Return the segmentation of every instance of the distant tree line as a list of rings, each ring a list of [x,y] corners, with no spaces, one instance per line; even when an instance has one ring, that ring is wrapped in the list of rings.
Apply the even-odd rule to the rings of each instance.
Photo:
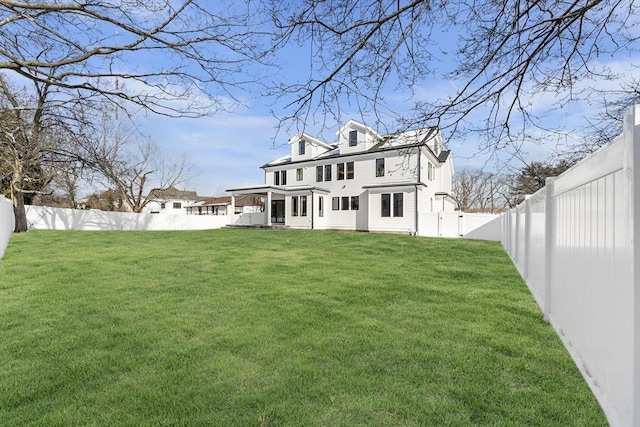
[[[545,186],[546,178],[558,176],[572,166],[574,162],[564,160],[560,160],[555,163],[547,163],[538,161],[527,164],[514,173],[501,174],[476,170],[463,170],[455,174],[453,185],[454,196],[460,211],[467,212],[475,212],[498,213],[516,206],[524,200],[525,196],[533,194]]]

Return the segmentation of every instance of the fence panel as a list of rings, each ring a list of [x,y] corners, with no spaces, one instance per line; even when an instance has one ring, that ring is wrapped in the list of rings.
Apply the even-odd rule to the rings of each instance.
[[[634,244],[640,239],[640,200],[633,188],[640,189],[640,105],[632,108],[626,116],[624,134],[555,179],[548,180],[547,187],[505,214],[501,218],[502,242],[538,303],[562,340],[605,411],[612,426],[640,426],[640,247]]]
[[[0,259],[1,259],[8,245],[10,238],[15,226],[15,220],[12,203],[9,200],[2,196],[0,196]]]

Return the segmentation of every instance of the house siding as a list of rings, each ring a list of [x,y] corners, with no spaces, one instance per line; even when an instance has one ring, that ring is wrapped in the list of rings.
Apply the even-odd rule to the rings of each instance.
[[[448,200],[444,202],[442,193],[450,193],[451,183],[442,181],[451,180],[453,169],[451,156],[442,163],[432,150],[442,148],[438,133],[425,146],[417,136],[419,132],[411,132],[382,137],[366,126],[351,121],[338,132],[339,143],[332,146],[306,135],[300,134],[289,140],[292,155],[283,157],[263,166],[266,186],[272,186],[274,194],[279,192],[285,199],[285,224],[293,228],[302,228],[405,232],[415,233],[417,227],[416,220],[420,214],[451,209],[452,204]],[[383,193],[403,193],[403,213],[401,217],[381,217],[381,197]],[[307,196],[307,216],[292,216],[292,197]],[[358,131],[357,145],[349,148],[349,133],[352,129]],[[376,176],[376,159],[384,159],[384,176]],[[300,156],[298,152],[300,137],[308,142],[304,155]],[[353,162],[354,173],[352,179],[347,179],[347,164]],[[338,164],[345,164],[344,179],[338,179]],[[358,210],[351,209],[351,199],[358,196],[359,203]],[[328,166],[331,170],[331,181],[326,181],[324,172]],[[433,180],[428,179],[429,163],[434,167]],[[342,210],[342,198],[349,198],[348,209]],[[322,196],[324,216],[319,217],[319,202]],[[333,200],[336,196],[339,201],[339,210],[333,210]],[[282,184],[281,176],[284,170],[287,176],[286,185]],[[274,172],[278,172],[280,178],[277,186],[274,179]],[[322,167],[322,179],[318,180],[317,168]],[[298,180],[298,169],[302,170],[302,179]]]
[[[390,187],[382,189],[372,189],[369,193],[369,207],[370,211],[369,228],[370,231],[384,231],[413,233],[417,231],[415,228],[415,218],[416,206],[415,202],[416,196],[416,187],[411,187],[403,186],[401,187]],[[395,193],[403,193],[403,217],[382,217],[381,212],[382,207],[381,200],[381,194],[389,194],[393,195]],[[393,199],[391,209],[393,216]]]

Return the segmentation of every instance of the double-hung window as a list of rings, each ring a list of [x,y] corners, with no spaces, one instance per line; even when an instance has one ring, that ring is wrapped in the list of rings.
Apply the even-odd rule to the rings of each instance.
[[[280,173],[279,171],[275,171],[274,174],[274,185],[280,185]]]
[[[344,196],[340,199],[342,199],[342,210],[349,210],[349,198],[348,196]]]
[[[287,174],[286,170],[282,170],[284,171],[281,171],[281,179],[280,179],[282,186],[287,185]]]
[[[306,146],[305,141],[299,141],[298,145],[299,151],[299,155],[304,155],[306,150]]]
[[[297,181],[302,181],[303,179],[303,170],[302,168],[298,168],[296,171],[296,177]]]
[[[346,178],[349,179],[354,179],[354,162],[347,162],[346,164],[347,170],[347,174]]]
[[[332,210],[339,210],[340,200],[340,198],[338,197],[332,197]]]
[[[324,215],[324,198],[323,196],[319,196],[318,199],[318,215],[319,217],[323,217]]]
[[[403,217],[403,193],[394,193],[393,196],[393,216],[396,217]]]
[[[307,216],[307,196],[300,196],[300,216]]]
[[[291,215],[294,216],[298,216],[299,211],[298,200],[298,196],[292,196],[291,199]]]
[[[351,210],[359,210],[359,196],[352,196],[351,199],[351,207],[350,205]]]
[[[332,175],[331,170],[332,172],[332,166],[330,165],[325,165],[324,168],[324,180],[327,181],[331,181],[332,179]]]
[[[391,217],[393,212],[393,217],[403,217],[403,193],[395,193],[391,194],[387,193],[383,193],[381,196],[381,217]],[[393,206],[392,203],[392,195],[393,197]]]
[[[376,177],[383,177],[385,174],[385,159],[383,158],[378,158],[380,159],[376,159],[375,167],[376,173]]]
[[[390,217],[391,215],[391,194],[387,193],[383,193],[382,195],[381,193],[381,217]]]
[[[323,166],[317,166],[316,169],[316,182],[322,182],[323,180],[324,174],[324,170]]]
[[[355,130],[353,130],[349,132],[349,147],[357,146],[357,140],[358,132]]]
[[[344,163],[338,163],[337,166],[337,180],[344,180],[345,176],[345,167]]]

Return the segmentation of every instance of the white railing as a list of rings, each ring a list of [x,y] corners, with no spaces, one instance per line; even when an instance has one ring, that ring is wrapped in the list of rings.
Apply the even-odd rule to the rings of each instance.
[[[548,179],[545,187],[489,226],[500,230],[502,243],[549,321],[558,333],[603,408],[612,426],[640,426],[640,243],[640,206],[640,134],[640,104],[627,113],[622,135],[555,179]]]
[[[4,254],[4,253],[9,242],[10,238],[15,226],[15,219],[14,215],[13,206],[9,200],[2,196],[0,196],[0,260]]]

